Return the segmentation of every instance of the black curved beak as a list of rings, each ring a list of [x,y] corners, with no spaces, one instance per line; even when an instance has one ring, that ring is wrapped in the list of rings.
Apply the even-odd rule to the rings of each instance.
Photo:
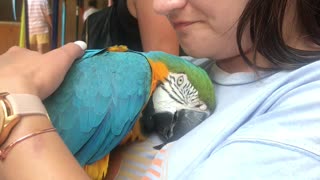
[[[170,112],[164,112],[160,113],[157,113],[152,116],[152,119],[154,123],[154,128],[155,130],[162,140],[166,141],[173,136],[173,130],[175,126],[176,122],[175,114],[174,114]]]
[[[162,147],[166,144],[173,141],[177,140],[183,136],[210,116],[210,112],[206,112],[196,111],[187,109],[183,109],[179,111],[177,111],[174,115],[170,112],[159,113],[154,115],[153,115],[152,119],[156,120],[155,121],[154,127],[156,128],[156,131],[164,141],[165,143],[155,147],[157,149]]]

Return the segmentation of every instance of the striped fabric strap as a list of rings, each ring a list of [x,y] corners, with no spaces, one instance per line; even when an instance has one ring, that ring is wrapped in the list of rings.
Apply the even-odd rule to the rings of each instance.
[[[111,153],[108,172],[107,176],[104,180],[124,180],[128,179],[133,180],[141,180],[145,173],[150,167],[152,162],[159,151],[153,148],[155,146],[164,143],[156,135],[152,135],[145,141],[141,142],[137,142],[130,144],[120,146]]]
[[[167,179],[167,165],[165,164],[167,159],[168,159],[168,155],[167,150],[170,145],[171,144],[168,144],[165,146],[160,150],[152,161],[151,165],[143,177],[142,180],[154,180]]]

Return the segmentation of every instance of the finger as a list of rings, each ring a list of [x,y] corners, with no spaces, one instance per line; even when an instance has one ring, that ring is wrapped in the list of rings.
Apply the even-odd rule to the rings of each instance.
[[[35,83],[41,91],[39,93],[40,97],[43,99],[49,95],[59,86],[68,70],[76,58],[82,56],[86,47],[86,42],[78,41],[74,43],[69,43],[59,48],[42,55],[41,60],[41,68],[38,72],[39,76],[35,78]]]
[[[39,55],[39,53],[34,51],[29,50],[25,48],[21,48],[17,46],[12,46],[14,47],[9,48],[5,53],[1,55],[0,62],[1,63],[7,63],[3,61],[10,61],[10,63],[15,63],[13,62],[24,60],[28,57],[34,55]]]
[[[21,56],[25,57],[29,54],[39,54],[38,52],[29,50],[29,49],[18,47],[20,46],[14,46],[10,48],[9,48],[5,54],[7,54],[14,57],[17,57],[23,55]]]
[[[57,49],[51,51],[43,55],[45,57],[43,58],[46,64],[56,69],[60,69],[64,71],[59,73],[66,73],[66,72],[69,68],[76,58],[78,58],[82,56],[87,46],[85,42],[81,41],[77,41],[73,43],[69,43]]]
[[[14,53],[22,51],[27,51],[27,49],[19,47],[20,46],[13,46],[9,48],[6,52],[7,53]]]

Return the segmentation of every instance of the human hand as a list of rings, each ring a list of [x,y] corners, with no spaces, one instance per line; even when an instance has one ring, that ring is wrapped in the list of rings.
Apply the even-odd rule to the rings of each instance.
[[[51,51],[45,54],[41,54],[37,52],[28,50],[23,48],[15,47],[10,48],[6,53],[0,55],[0,92],[2,92],[32,94],[38,96],[42,99],[44,99],[53,93],[59,86],[63,80],[65,75],[75,59],[83,55],[86,45],[83,41],[78,41],[74,43],[69,43],[57,49]]]

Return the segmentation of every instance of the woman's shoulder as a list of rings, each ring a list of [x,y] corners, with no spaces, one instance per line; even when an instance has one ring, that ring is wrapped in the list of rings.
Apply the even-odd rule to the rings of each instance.
[[[281,74],[285,74],[280,82],[281,83],[285,86],[295,87],[297,87],[295,88],[308,86],[308,89],[315,88],[320,88],[320,60],[319,60],[301,67],[299,68],[288,72],[284,71],[279,73],[281,76]]]
[[[304,73],[312,75],[315,75],[320,73],[320,60],[316,61],[312,63],[310,63],[299,68],[293,71],[292,70],[292,74],[297,74]]]

